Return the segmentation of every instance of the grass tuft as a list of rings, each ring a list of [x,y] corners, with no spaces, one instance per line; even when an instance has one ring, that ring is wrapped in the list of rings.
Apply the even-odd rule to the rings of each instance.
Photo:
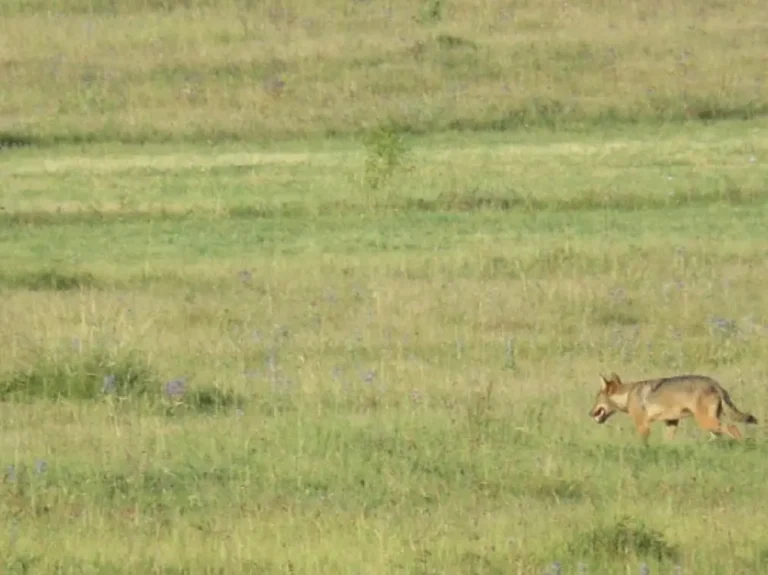
[[[234,409],[241,416],[246,403],[244,396],[231,390],[227,390],[213,387],[205,388],[191,389],[178,398],[174,398],[171,402],[166,401],[165,414],[175,416],[179,416],[190,413],[215,414]]]
[[[50,268],[21,272],[0,271],[0,286],[16,289],[24,289],[32,291],[68,291],[99,287],[99,282],[91,272],[69,272]]]
[[[582,534],[576,535],[567,548],[569,556],[576,558],[588,558],[602,560],[625,561],[630,558],[658,561],[673,561],[679,558],[679,550],[673,545],[669,544],[663,534],[647,526],[641,521],[625,517],[613,524],[585,530]]]
[[[0,131],[0,152],[7,149],[24,148],[38,146],[40,142],[36,138],[20,133]]]
[[[136,352],[114,352],[101,348],[85,350],[63,348],[53,352],[42,349],[30,367],[4,373],[0,378],[0,399],[4,401],[27,401],[35,399],[58,400],[92,400],[111,396],[136,399],[159,397],[160,390],[157,376],[146,359]]]

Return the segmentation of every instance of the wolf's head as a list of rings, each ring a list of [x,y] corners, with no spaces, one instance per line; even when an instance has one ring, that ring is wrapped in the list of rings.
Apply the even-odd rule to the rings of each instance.
[[[605,423],[615,412],[621,410],[620,406],[616,401],[616,396],[620,391],[622,387],[622,383],[617,373],[613,373],[607,378],[601,375],[600,377],[602,385],[596,396],[594,405],[590,411],[589,415],[599,424]]]

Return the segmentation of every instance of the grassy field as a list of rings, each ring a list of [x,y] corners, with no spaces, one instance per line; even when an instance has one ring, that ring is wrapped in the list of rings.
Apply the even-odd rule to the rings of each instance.
[[[764,89],[768,10],[761,2],[478,2],[235,2],[190,0],[178,9],[158,0],[6,0],[0,7],[0,69],[8,80],[0,94],[0,567],[3,573],[211,573],[444,574],[639,573],[752,574],[768,570],[766,431],[768,361],[768,91]],[[658,426],[643,449],[626,415],[599,427],[588,416],[601,374],[615,371],[627,380],[686,372],[712,374],[760,421],[741,443],[714,440],[687,421],[670,444]]]
[[[615,124],[753,117],[768,112],[767,3],[762,0],[629,0],[625,2],[605,0],[418,0],[4,0],[0,5],[0,64],[4,82],[0,103],[0,127],[7,143],[45,143],[118,140],[136,142],[197,139],[218,141],[247,139],[264,141],[357,133],[387,121],[414,132],[542,127],[607,127]]]

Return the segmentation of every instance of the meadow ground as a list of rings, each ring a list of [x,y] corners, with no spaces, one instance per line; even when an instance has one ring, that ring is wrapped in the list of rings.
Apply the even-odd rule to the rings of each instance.
[[[0,169],[5,185],[0,247],[3,254],[0,344],[3,348],[1,421],[3,556],[10,572],[60,572],[539,573],[557,559],[572,573],[580,561],[596,574],[661,563],[697,573],[759,573],[768,561],[764,431],[758,426],[744,445],[710,441],[689,422],[670,446],[656,428],[650,448],[641,450],[627,417],[597,427],[587,416],[602,371],[616,370],[627,379],[698,370],[721,378],[739,405],[765,420],[768,339],[766,273],[768,142],[763,121],[634,131],[605,137],[530,135],[516,143],[495,134],[410,140],[408,161],[375,191],[364,186],[366,148],[353,144],[284,149],[111,146],[3,153]],[[165,397],[165,382],[185,378],[183,406]],[[49,401],[59,391],[69,399]]]
[[[768,3],[753,1],[516,2],[337,2],[188,0],[180,9],[160,0],[8,0],[0,12],[0,240],[0,562],[4,573],[555,573],[628,573],[741,574],[768,569],[767,412],[768,387],[768,136],[765,46]],[[612,370],[629,380],[685,372],[714,375],[759,422],[743,442],[711,441],[688,420],[669,444],[655,427],[648,448],[641,448],[627,416],[598,427],[588,416],[601,374]]]

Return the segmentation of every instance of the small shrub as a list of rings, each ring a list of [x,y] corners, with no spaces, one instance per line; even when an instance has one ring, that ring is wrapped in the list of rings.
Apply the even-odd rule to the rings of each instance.
[[[402,134],[393,126],[381,126],[367,134],[364,141],[367,151],[365,166],[365,180],[370,188],[377,189],[390,178],[395,171],[404,165],[408,150]]]

